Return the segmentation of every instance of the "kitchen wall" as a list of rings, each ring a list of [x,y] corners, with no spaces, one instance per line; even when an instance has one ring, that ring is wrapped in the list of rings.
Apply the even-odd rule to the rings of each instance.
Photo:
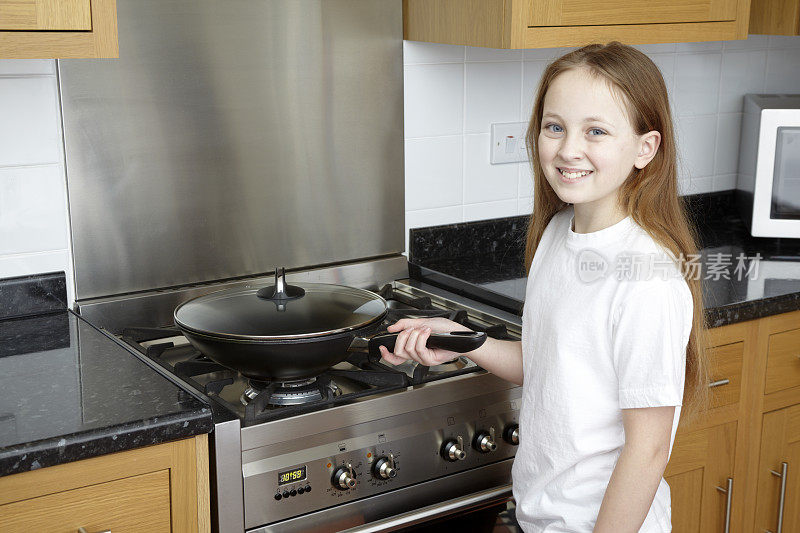
[[[562,53],[564,49],[496,50],[412,42],[404,42],[405,84],[406,228],[523,214],[531,209],[528,163],[495,165],[488,164],[490,123],[527,121],[534,89],[547,62]],[[61,126],[54,60],[0,60],[0,278],[62,270],[67,273],[70,303],[72,299],[72,275]],[[742,95],[749,92],[800,92],[800,37],[751,36],[747,41],[653,45],[641,46],[662,70],[672,95],[682,154],[681,190],[685,193],[723,190],[735,187]]]
[[[0,278],[56,271],[66,271],[68,280],[68,299],[72,301],[72,271],[68,232],[67,198],[57,81],[54,60],[0,60]]]
[[[569,49],[497,50],[406,41],[404,45],[405,103],[406,228],[526,214],[531,212],[531,178],[527,162],[489,165],[490,123],[528,121],[535,90],[546,63]],[[754,35],[745,41],[645,45],[638,47],[650,56],[662,71],[671,96],[681,155],[680,185],[682,194],[725,190],[735,188],[743,94],[750,93],[800,92],[800,37],[771,37]]]

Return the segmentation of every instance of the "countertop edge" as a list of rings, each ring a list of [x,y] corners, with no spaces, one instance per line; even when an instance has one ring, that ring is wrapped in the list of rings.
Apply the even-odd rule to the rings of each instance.
[[[709,306],[705,308],[706,319],[709,329],[785,313],[800,310],[800,292],[786,294],[713,307]],[[502,305],[506,302],[516,302],[519,306],[519,310],[523,309],[524,301],[486,289],[475,284],[452,275],[439,271],[420,263],[409,263],[410,278],[469,297],[486,304],[500,307],[504,310],[520,314],[516,310],[512,310],[513,305]]]
[[[709,328],[713,328],[790,312],[800,310],[800,292],[796,292],[762,299],[740,302],[718,307],[706,309],[706,316]]]
[[[108,454],[195,436],[213,431],[210,407],[196,409],[171,415],[111,426],[91,431],[40,440],[7,447],[0,451],[0,477]]]

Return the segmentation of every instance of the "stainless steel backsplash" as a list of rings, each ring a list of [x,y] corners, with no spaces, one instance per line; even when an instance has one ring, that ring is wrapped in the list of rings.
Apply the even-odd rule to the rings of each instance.
[[[77,300],[266,273],[275,266],[304,267],[402,252],[404,245],[402,5],[401,0],[117,0],[120,60],[61,60],[58,65],[62,104]]]

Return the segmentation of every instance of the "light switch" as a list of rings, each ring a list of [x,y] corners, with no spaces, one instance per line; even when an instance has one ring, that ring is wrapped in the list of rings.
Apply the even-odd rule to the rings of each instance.
[[[525,135],[528,125],[525,121],[515,123],[496,123],[491,125],[491,155],[490,160],[491,164],[513,163],[527,161],[528,159],[525,142]]]

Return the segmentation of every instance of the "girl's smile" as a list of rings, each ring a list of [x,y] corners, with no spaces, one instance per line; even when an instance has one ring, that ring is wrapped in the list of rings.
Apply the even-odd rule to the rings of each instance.
[[[566,183],[575,183],[582,180],[582,178],[586,177],[593,172],[590,170],[584,170],[568,168],[562,168],[560,167],[556,169],[560,172],[563,181]]]

